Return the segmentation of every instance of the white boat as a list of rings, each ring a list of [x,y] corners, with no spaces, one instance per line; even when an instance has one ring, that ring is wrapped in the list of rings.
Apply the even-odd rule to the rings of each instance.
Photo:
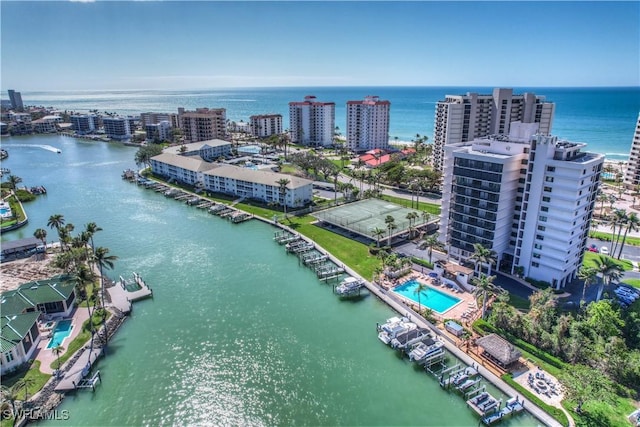
[[[342,281],[335,289],[336,294],[341,295],[347,295],[361,288],[365,281],[349,276]]]
[[[418,343],[409,353],[409,359],[413,361],[419,362],[423,360],[440,351],[444,345],[444,343],[440,341],[434,341],[434,343],[430,345],[423,342]]]
[[[417,325],[411,322],[406,318],[391,317],[385,324],[379,326],[379,332],[378,336],[380,340],[384,343],[388,345],[391,341],[393,339],[400,334],[405,333],[409,331],[417,328]]]

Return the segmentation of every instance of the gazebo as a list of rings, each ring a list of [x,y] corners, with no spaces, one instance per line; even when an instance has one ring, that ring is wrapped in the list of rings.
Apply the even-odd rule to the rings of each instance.
[[[488,359],[502,368],[507,369],[521,357],[521,352],[506,340],[496,334],[491,334],[476,340],[477,345],[483,348],[482,356]]]

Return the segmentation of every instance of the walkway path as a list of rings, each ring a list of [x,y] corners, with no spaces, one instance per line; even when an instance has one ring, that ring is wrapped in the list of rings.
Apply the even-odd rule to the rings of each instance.
[[[72,367],[67,370],[64,377],[57,385],[54,390],[63,392],[75,389],[77,384],[84,378],[92,365],[102,352],[102,348],[95,348],[91,351],[85,350],[75,362]]]

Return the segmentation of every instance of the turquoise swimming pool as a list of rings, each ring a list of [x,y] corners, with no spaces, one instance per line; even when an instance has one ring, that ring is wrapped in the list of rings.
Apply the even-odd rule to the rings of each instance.
[[[65,339],[69,336],[73,328],[72,324],[72,320],[62,320],[57,323],[53,332],[52,338],[47,346],[47,349],[51,349],[60,346]]]
[[[427,289],[420,292],[420,304],[429,308],[440,314],[444,313],[460,302],[460,299],[444,293],[428,286]],[[418,282],[415,280],[411,280],[393,289],[395,292],[402,296],[418,303],[418,296],[415,291],[418,286]]]

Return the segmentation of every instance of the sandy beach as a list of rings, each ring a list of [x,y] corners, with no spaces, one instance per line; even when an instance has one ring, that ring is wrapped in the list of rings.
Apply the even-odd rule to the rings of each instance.
[[[55,268],[52,264],[54,257],[49,254],[43,259],[38,260],[35,256],[10,262],[5,262],[0,265],[0,292],[3,292],[15,289],[22,284],[32,281],[46,279],[58,274],[62,274],[62,270]]]

